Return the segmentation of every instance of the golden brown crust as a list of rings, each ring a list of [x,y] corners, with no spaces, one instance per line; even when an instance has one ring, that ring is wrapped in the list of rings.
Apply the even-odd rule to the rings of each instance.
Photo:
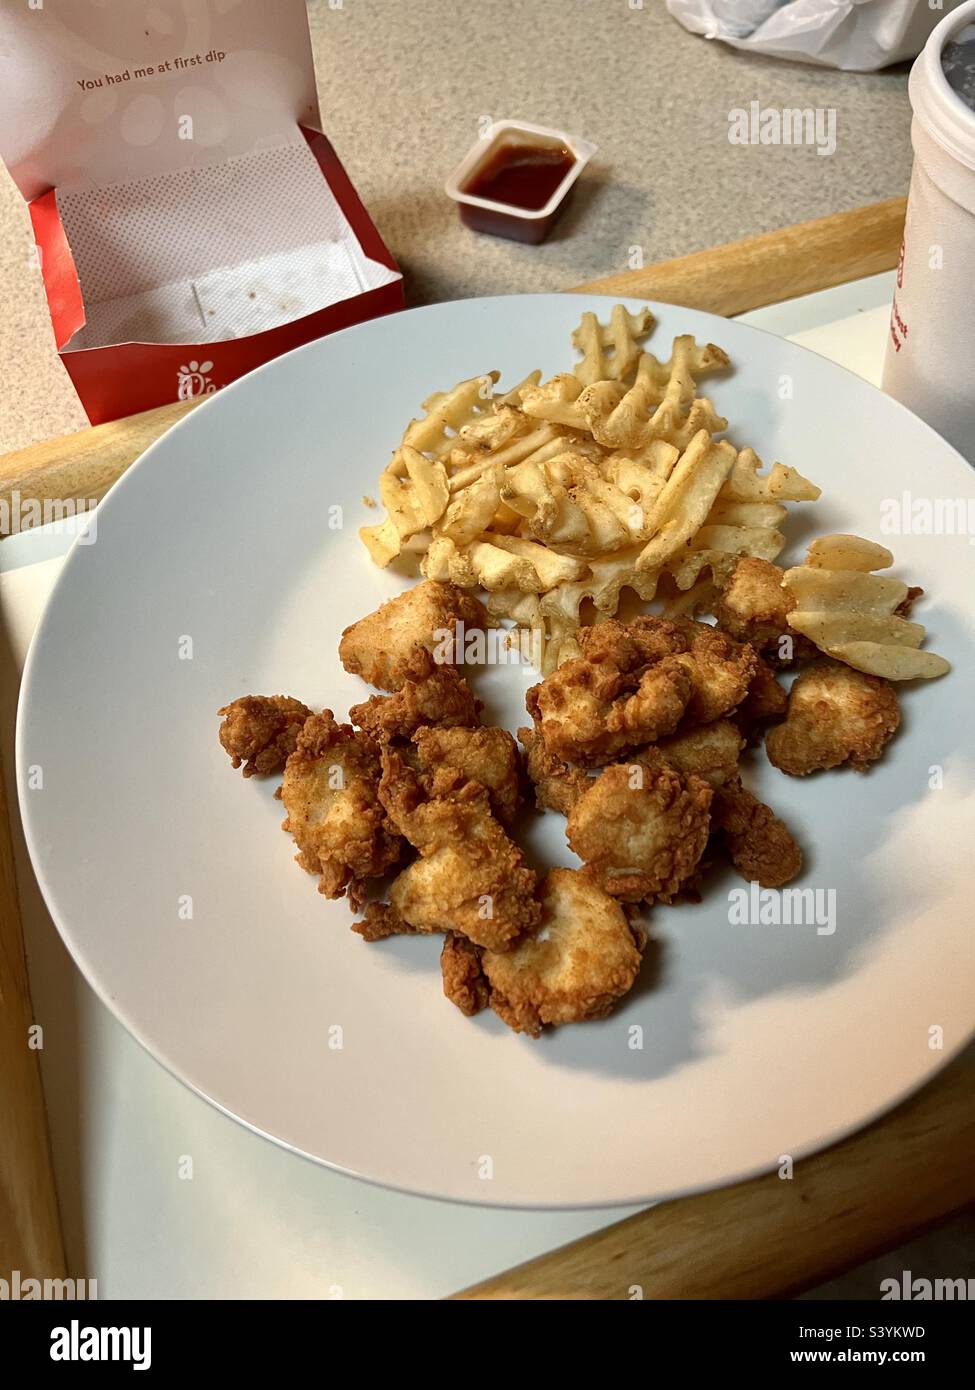
[[[388,903],[371,902],[365,905],[363,919],[352,923],[352,930],[368,942],[383,940],[395,935],[415,934],[415,929],[403,920]]]
[[[737,642],[709,624],[683,618],[675,623],[687,643],[687,653],[677,658],[692,677],[692,688],[682,726],[686,728],[698,724],[710,723],[733,712],[745,698],[758,667],[758,656],[751,646]]]
[[[784,718],[788,707],[788,691],[781,685],[772,670],[760,656],[745,698],[732,717],[744,737],[751,743],[758,742],[764,729],[769,723]]]
[[[580,630],[581,657],[566,662],[544,681],[530,689],[525,700],[548,755],[563,762],[592,766],[604,765],[626,752],[703,723],[710,723],[734,711],[745,698],[760,661],[752,647],[738,643],[708,624],[686,619],[669,620],[643,616],[628,625],[613,619]]]
[[[865,771],[881,754],[898,727],[901,718],[896,693],[888,681],[862,673],[837,661],[822,660],[803,671],[791,687],[787,718],[768,733],[765,744],[771,763],[789,775],[799,776],[849,763],[856,771]]]
[[[708,842],[712,788],[695,775],[684,778],[670,767],[648,768],[636,762],[607,768],[586,793],[578,800],[569,818],[566,833],[571,848],[581,858],[607,893],[624,901],[672,900],[691,878]]]
[[[632,929],[621,907],[586,872],[556,868],[548,874],[541,887],[541,921],[538,932],[505,954],[486,951],[481,954],[481,969],[490,989],[490,1006],[515,1031],[537,1037],[545,1024],[566,1024],[604,1017],[631,988],[639,970],[645,935]]]
[[[279,771],[294,750],[301,728],[312,712],[300,701],[292,697],[247,695],[239,698],[217,711],[224,718],[219,730],[219,738],[235,769],[243,766],[243,776],[266,775]]]
[[[400,689],[395,694],[374,696],[350,709],[349,719],[375,739],[383,741],[394,738],[410,739],[419,728],[425,726],[471,727],[479,723],[480,705],[467,683],[452,667],[437,665],[431,655],[422,648],[416,648],[410,657]]]
[[[486,612],[477,599],[452,584],[425,579],[344,630],[339,644],[339,656],[346,670],[363,678],[367,683],[387,691],[397,691],[403,688],[418,649],[435,656],[438,664],[452,666],[458,654],[452,639],[459,623],[464,631],[481,631],[488,625]]]
[[[549,808],[568,816],[579,798],[592,784],[593,778],[584,770],[570,765],[547,751],[543,739],[535,727],[518,729],[518,737],[524,748],[527,774],[535,789],[536,803],[539,809]]]
[[[354,908],[360,904],[362,880],[383,875],[400,858],[404,842],[389,823],[378,796],[380,768],[378,748],[368,736],[335,721],[330,710],[307,718],[285,767],[280,796],[287,813],[281,827],[293,834],[298,851],[297,862],[310,873],[319,875],[319,891],[333,899],[348,891]]]
[[[725,786],[716,791],[712,807],[712,826],[722,832],[732,863],[739,874],[748,882],[757,882],[764,888],[778,888],[797,877],[803,866],[802,851],[787,827],[768,806],[743,787],[739,781]]]
[[[753,644],[760,650],[774,646],[782,635],[789,634],[788,614],[796,608],[796,599],[783,585],[784,571],[772,562],[755,557],[741,556],[719,588],[713,611],[718,625],[735,640]]]
[[[491,991],[481,966],[481,950],[464,937],[447,932],[441,952],[440,963],[444,996],[460,1009],[466,1016],[471,1017],[489,1005]]]
[[[674,735],[653,746],[635,751],[630,757],[631,761],[650,767],[669,766],[685,777],[692,774],[698,776],[714,789],[737,778],[739,757],[745,741],[733,721],[725,719],[699,726],[684,733]]]
[[[445,796],[428,799],[419,777],[396,749],[386,747],[382,755],[383,772],[378,793],[393,824],[419,852],[420,857],[394,880],[389,893],[390,904],[407,923],[423,932],[452,931],[493,950],[504,951],[537,926],[540,911],[536,896],[537,878],[492,811],[488,791],[474,781]]]
[[[478,783],[488,792],[492,809],[503,825],[511,825],[520,803],[521,766],[516,742],[508,731],[497,727],[453,727],[420,727],[413,736],[420,779],[427,797],[442,797],[459,790],[469,783]]]

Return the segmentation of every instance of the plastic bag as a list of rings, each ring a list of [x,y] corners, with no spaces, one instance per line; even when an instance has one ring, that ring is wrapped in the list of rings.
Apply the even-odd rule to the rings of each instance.
[[[914,57],[920,52],[934,26],[962,0],[945,0],[942,8],[932,8],[926,0],[667,0],[667,9],[687,30],[723,41],[743,51],[855,71],[870,71]]]

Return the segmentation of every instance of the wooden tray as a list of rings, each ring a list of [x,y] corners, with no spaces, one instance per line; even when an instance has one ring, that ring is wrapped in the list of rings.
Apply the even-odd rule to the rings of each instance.
[[[655,1207],[454,1296],[459,1299],[630,1298],[636,1286],[645,1298],[776,1297],[808,1287],[910,1237],[975,1198],[975,1177],[968,1159],[975,1141],[975,1054],[969,1051],[909,1102],[858,1135],[799,1164],[791,1181],[775,1175]],[[579,291],[661,300],[733,315],[891,269],[897,264],[906,202],[895,199],[575,287]],[[64,1267],[39,1075],[34,1054],[25,1046],[31,1015],[3,784],[0,778],[0,1103],[8,1122],[0,1130],[0,1278],[10,1269],[56,1277]],[[100,497],[144,449],[197,402],[182,402],[30,447],[0,459],[0,499],[14,492],[40,500]]]

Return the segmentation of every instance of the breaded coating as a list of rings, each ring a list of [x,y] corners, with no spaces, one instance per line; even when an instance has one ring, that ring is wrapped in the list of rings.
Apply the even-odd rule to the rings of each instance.
[[[395,935],[417,934],[417,930],[404,921],[388,903],[372,901],[365,905],[362,920],[353,922],[351,930],[369,942],[383,940]]]
[[[664,619],[648,615],[641,615],[626,623],[616,618],[580,628],[576,636],[581,653],[587,660],[597,663],[610,662],[623,671],[639,670],[668,656],[679,654],[687,649],[677,624]]]
[[[537,877],[493,813],[487,791],[474,781],[445,797],[425,800],[417,777],[396,751],[386,750],[380,794],[392,822],[419,852],[420,857],[401,872],[390,887],[389,903],[399,917],[416,930],[424,932],[454,931],[483,946],[503,952],[538,925],[540,910],[536,897]]]
[[[684,717],[684,727],[712,722],[734,711],[745,698],[757,669],[759,658],[752,647],[735,641],[711,625],[688,618],[674,622],[687,642],[687,654],[673,658],[683,664],[692,678],[693,686]]]
[[[570,847],[584,861],[602,887],[613,896],[629,903],[657,898],[670,902],[692,877],[708,842],[712,788],[694,774],[685,778],[671,767],[649,768],[636,762],[607,768],[578,801],[570,814],[566,831]]]
[[[631,989],[639,970],[646,935],[631,928],[621,907],[584,872],[559,868],[551,870],[541,885],[542,921],[537,934],[503,955],[487,950],[481,954],[481,969],[490,989],[490,1005],[513,1030],[537,1037],[545,1024],[563,1024],[601,1018]]]
[[[687,665],[688,658],[668,655],[646,669],[633,693],[617,701],[606,715],[606,726],[616,751],[621,747],[630,747],[655,740],[675,729],[690,706],[694,691],[694,673]]]
[[[518,737],[524,748],[528,775],[535,788],[536,804],[539,809],[548,808],[568,816],[579,798],[592,784],[593,776],[582,769],[576,768],[547,752],[542,738],[535,727],[518,729]]]
[[[459,653],[454,651],[456,624],[461,624],[463,630],[482,631],[488,624],[486,612],[477,598],[451,584],[424,579],[344,630],[339,647],[340,658],[346,670],[363,678],[369,684],[386,691],[399,691],[410,676],[411,662],[417,647],[435,655],[438,664],[453,666]]]
[[[431,655],[421,648],[414,651],[407,668],[410,673],[395,694],[371,697],[366,701],[351,708],[348,714],[351,722],[382,742],[392,738],[410,739],[420,726],[430,725],[472,727],[479,723],[480,705],[467,683],[452,667],[437,665]]]
[[[644,615],[627,624],[612,619],[580,630],[579,643],[583,656],[566,662],[527,693],[526,703],[548,755],[560,761],[582,765],[604,765],[625,752],[702,723],[710,723],[733,711],[745,698],[759,661],[753,648],[736,642],[706,623],[682,619],[672,621]]]
[[[660,741],[657,745],[640,750],[632,755],[632,761],[651,767],[668,766],[685,776],[695,774],[715,789],[737,779],[740,752],[745,745],[738,728],[729,720],[719,720]]]
[[[642,617],[629,624],[613,619],[579,630],[578,639],[582,656],[564,663],[544,681],[527,691],[526,705],[544,741],[546,752],[557,759],[587,765],[605,764],[626,748],[653,741],[673,731],[684,713],[693,688],[693,677],[678,654],[688,651],[688,641],[675,624],[656,618]]]
[[[892,685],[884,679],[868,675],[834,660],[823,660],[801,672],[791,688],[787,718],[768,733],[765,746],[772,764],[789,775],[799,776],[849,763],[854,769],[861,772],[878,759],[900,723],[899,703]]]
[[[786,826],[767,805],[759,800],[737,781],[716,791],[712,805],[712,827],[721,831],[734,868],[747,882],[756,882],[766,888],[779,888],[801,873],[803,862],[802,851]]]
[[[691,684],[686,672],[671,657],[663,671],[651,666],[645,689],[635,696],[636,679],[628,683],[626,675],[609,664],[595,664],[582,657],[565,662],[543,682],[531,688],[526,694],[526,704],[550,755],[563,760],[595,765],[608,762],[626,747],[653,740],[673,731],[685,710]],[[614,728],[608,726],[612,717]]]
[[[760,650],[776,645],[782,634],[792,635],[788,625],[788,614],[796,608],[796,599],[783,585],[784,570],[769,561],[752,556],[741,556],[719,590],[715,603],[714,612],[718,625],[735,640],[752,644]]]
[[[784,571],[770,561],[750,556],[741,556],[716,595],[714,611],[718,626],[736,640],[749,643],[776,667],[784,667],[815,658],[819,651],[811,641],[788,626],[788,614],[797,607],[797,600],[782,583]]]
[[[516,742],[508,731],[497,727],[421,727],[413,736],[420,781],[428,797],[443,797],[472,782],[483,786],[488,793],[492,809],[503,825],[511,825],[520,803],[520,761]]]
[[[924,588],[917,586],[909,586],[908,591],[906,596],[894,611],[896,615],[905,619],[909,619],[915,602],[924,595]]]
[[[773,671],[760,656],[756,670],[744,699],[733,716],[735,723],[749,742],[758,742],[766,725],[785,716],[788,706],[788,692],[777,679]]]
[[[361,904],[363,880],[383,875],[401,856],[403,841],[390,824],[379,800],[380,761],[377,747],[369,737],[335,721],[330,710],[306,719],[286,765],[280,795],[287,813],[281,827],[293,835],[298,849],[297,862],[310,873],[319,875],[319,891],[331,899],[347,891],[354,910]]]
[[[629,765],[639,764],[648,769],[670,767],[683,775],[694,774],[715,788],[738,778],[738,758],[745,742],[735,724],[728,720],[720,720],[662,740],[658,743],[634,750],[629,755]],[[542,739],[535,728],[521,728],[517,733],[525,749],[528,775],[535,787],[537,805],[569,816],[581,796],[592,787],[598,772],[577,768],[547,753]]]
[[[440,963],[444,995],[468,1017],[473,1016],[490,1003],[490,988],[481,968],[481,950],[463,936],[447,932],[440,956]]]
[[[243,776],[266,775],[280,770],[294,750],[301,727],[311,714],[311,710],[300,701],[291,697],[250,695],[239,698],[217,711],[224,718],[219,730],[219,738],[235,769],[243,766]]]

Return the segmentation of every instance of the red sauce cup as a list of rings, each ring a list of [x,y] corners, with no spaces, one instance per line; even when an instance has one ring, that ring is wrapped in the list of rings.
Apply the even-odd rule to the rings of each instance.
[[[445,185],[445,192],[457,203],[461,221],[473,230],[532,244],[543,242],[566,206],[576,181],[596,149],[595,145],[558,130],[518,121],[500,121],[492,124],[470,149]],[[555,159],[561,151],[565,156],[565,174],[541,206],[525,206],[518,202],[483,196],[482,192],[471,191],[484,182],[482,175],[502,162],[508,148],[539,151]]]

